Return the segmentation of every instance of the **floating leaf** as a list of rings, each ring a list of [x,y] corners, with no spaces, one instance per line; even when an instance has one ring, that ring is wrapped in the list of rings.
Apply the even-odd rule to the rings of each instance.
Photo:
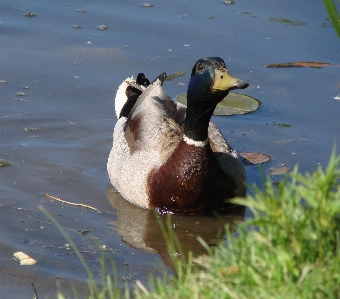
[[[0,160],[0,167],[12,166],[10,165],[12,164],[8,162],[3,160]]]
[[[143,7],[148,7],[149,8],[154,6],[154,4],[149,3],[145,3],[140,5]]]
[[[263,67],[275,68],[286,67],[306,67],[319,68],[329,66],[337,66],[339,65],[329,63],[319,62],[287,62],[289,63],[285,63],[271,64],[263,65]]]
[[[215,107],[214,115],[225,116],[240,114],[244,114],[252,112],[256,110],[261,103],[260,101],[254,98],[247,95],[231,92]],[[187,105],[186,94],[180,94],[176,99],[176,101],[182,104]]]
[[[284,167],[274,168],[276,167],[271,167],[270,170],[271,170],[270,174],[273,175],[281,175],[287,172],[289,169],[288,167],[282,166]]]
[[[188,71],[184,71],[180,72],[177,72],[168,76],[167,75],[166,81],[169,81],[181,76],[185,75],[187,72]]]
[[[26,253],[21,252],[17,252],[13,254],[14,257],[20,261],[20,265],[33,265],[37,263],[38,262],[34,259],[25,254]]]
[[[255,164],[259,164],[267,162],[271,159],[269,155],[258,153],[245,152],[243,153],[239,153],[239,155],[241,158],[243,163],[246,164],[250,164],[254,165]]]

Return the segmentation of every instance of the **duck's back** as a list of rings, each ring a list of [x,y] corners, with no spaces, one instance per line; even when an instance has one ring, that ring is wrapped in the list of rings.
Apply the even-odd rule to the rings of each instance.
[[[114,134],[114,143],[108,161],[108,172],[111,183],[118,189],[122,196],[130,202],[141,207],[148,208],[149,206],[146,184],[146,179],[150,170],[161,165],[173,151],[182,137],[183,133],[183,125],[185,117],[185,106],[174,102],[164,91],[161,86],[161,82],[157,80],[146,89],[138,99],[136,103],[132,109],[128,118],[123,117],[119,119],[115,127]]]

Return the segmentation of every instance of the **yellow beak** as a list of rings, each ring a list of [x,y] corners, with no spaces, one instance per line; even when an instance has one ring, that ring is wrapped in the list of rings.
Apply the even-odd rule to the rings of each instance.
[[[227,69],[226,68],[222,70],[216,69],[215,72],[215,78],[214,83],[212,88],[214,92],[230,90],[235,89],[243,89],[249,86],[250,85],[246,82],[231,76],[230,75]]]

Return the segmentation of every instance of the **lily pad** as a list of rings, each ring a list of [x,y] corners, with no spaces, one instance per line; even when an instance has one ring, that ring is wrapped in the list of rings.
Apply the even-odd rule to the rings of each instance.
[[[215,107],[214,115],[225,116],[240,114],[246,114],[254,111],[258,108],[261,103],[260,101],[254,98],[247,95],[231,92]],[[182,104],[187,105],[186,94],[180,94],[176,99],[176,101]]]
[[[243,153],[239,153],[239,155],[241,158],[243,163],[246,164],[250,164],[252,165],[259,164],[267,162],[271,159],[269,155],[258,153],[245,152]]]

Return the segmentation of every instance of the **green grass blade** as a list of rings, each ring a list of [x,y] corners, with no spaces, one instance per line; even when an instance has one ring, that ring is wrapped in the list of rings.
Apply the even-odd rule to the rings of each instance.
[[[328,14],[332,24],[339,38],[340,38],[340,17],[336,6],[334,0],[323,0],[324,5]]]

